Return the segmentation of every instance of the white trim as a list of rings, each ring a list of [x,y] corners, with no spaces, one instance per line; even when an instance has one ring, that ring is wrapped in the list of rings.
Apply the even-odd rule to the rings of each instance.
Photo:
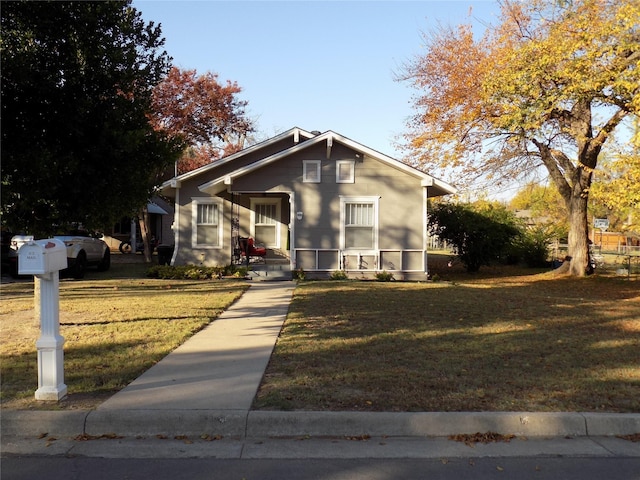
[[[266,244],[265,247],[280,249],[281,241],[281,208],[282,198],[278,197],[252,197],[250,200],[250,208],[251,212],[250,217],[250,229],[251,235],[258,243],[259,239],[256,238],[255,228],[256,226],[255,209],[256,205],[263,204],[275,204],[276,206],[275,222],[274,226],[275,230],[275,244]]]
[[[423,188],[423,253],[423,267],[425,275],[428,275],[428,254],[427,250],[428,234],[428,189],[425,185]]]
[[[292,190],[289,194],[290,215],[289,232],[289,255],[290,267],[291,271],[295,270],[296,266],[295,250],[296,228],[296,221],[297,223],[296,214],[296,205],[295,194]]]
[[[355,183],[355,161],[351,160],[336,160],[336,183]],[[349,166],[349,174],[347,178],[341,180],[340,171],[342,166]]]
[[[224,230],[223,199],[216,197],[192,197],[192,207],[191,230],[191,247],[195,249],[223,249],[223,234]],[[218,245],[206,244],[199,244],[197,240],[197,226],[198,206],[204,204],[214,204],[218,205],[218,217],[217,221]]]
[[[180,234],[180,189],[176,189],[176,196],[174,206],[174,219],[171,227],[173,231],[174,237],[174,247],[171,262],[170,260],[170,265],[174,266],[178,255]]]
[[[321,183],[321,170],[322,160],[303,160],[303,183]],[[315,169],[315,178],[310,178],[309,174],[313,172]]]
[[[340,250],[351,252],[361,251],[368,252],[378,250],[379,240],[379,202],[380,196],[340,196]],[[374,205],[373,219],[374,223],[373,228],[373,244],[371,248],[347,248],[345,245],[346,240],[345,229],[345,206],[352,203],[368,203]]]

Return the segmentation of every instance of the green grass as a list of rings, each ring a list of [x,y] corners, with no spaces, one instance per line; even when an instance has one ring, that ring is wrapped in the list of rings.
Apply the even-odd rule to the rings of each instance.
[[[290,311],[253,407],[260,409],[356,410],[371,411],[585,411],[640,412],[640,282],[618,277],[595,276],[581,279],[554,276],[511,267],[483,267],[477,275],[467,275],[460,266],[446,267],[446,257],[431,256],[432,271],[447,281],[423,283],[344,281],[302,282],[295,291]],[[38,381],[35,343],[40,331],[33,319],[33,284],[29,282],[3,284],[0,290],[2,408],[89,408],[130,382],[193,334],[211,322],[247,288],[245,282],[156,280],[144,278],[145,264],[114,264],[107,273],[88,272],[84,281],[61,280],[61,333],[65,338],[65,381],[69,389],[68,399],[55,405],[32,400]]]
[[[192,335],[210,323],[248,288],[244,282],[230,281],[203,281],[159,280],[143,278],[145,266],[124,264],[113,266],[109,272],[102,274],[88,274],[86,279],[81,281],[61,280],[60,285],[60,333],[65,338],[64,353],[65,380],[70,398],[109,395],[121,389]],[[33,282],[21,282],[2,285],[1,292],[0,324],[3,339],[0,348],[2,387],[1,397],[3,405],[32,406],[30,402],[37,387],[37,360],[35,343],[40,334],[33,315]]]
[[[640,412],[640,283],[613,278],[593,277],[583,279],[559,278],[546,274],[492,278],[463,275],[455,283],[304,282],[296,289],[289,315],[253,406],[257,409],[400,411],[585,411]]]

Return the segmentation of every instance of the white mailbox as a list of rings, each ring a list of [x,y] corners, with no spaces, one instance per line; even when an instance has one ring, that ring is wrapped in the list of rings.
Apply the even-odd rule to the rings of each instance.
[[[31,241],[21,246],[18,253],[18,274],[26,274],[41,275],[59,271],[67,268],[67,251],[64,242],[58,239],[45,239],[39,240]]]

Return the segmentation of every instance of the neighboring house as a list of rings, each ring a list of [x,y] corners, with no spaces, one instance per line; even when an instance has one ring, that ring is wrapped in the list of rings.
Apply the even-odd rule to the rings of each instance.
[[[165,182],[161,187],[161,193],[175,201],[175,247],[171,264],[226,265],[243,261],[239,256],[243,239],[251,237],[268,249],[262,264],[252,264],[253,271],[269,270],[269,265],[288,271],[301,268],[307,276],[324,277],[337,270],[344,270],[351,276],[371,276],[380,271],[392,272],[396,279],[424,279],[427,272],[427,198],[455,193],[453,187],[405,164],[332,131],[322,133],[293,128],[270,139]]]
[[[147,207],[149,214],[149,229],[151,237],[156,245],[162,244],[169,245],[174,244],[174,234],[171,228],[174,214],[173,205],[160,197],[154,196],[148,204]],[[105,231],[103,240],[107,243],[111,250],[118,251],[121,243],[131,241],[133,228],[135,228],[137,243],[142,242],[138,220],[137,218],[125,217],[121,221],[114,225],[110,231]]]
[[[534,216],[532,210],[527,209],[525,210],[516,210],[515,213],[516,218],[520,219],[524,222],[527,227],[532,228],[543,226],[552,223],[551,217],[547,216]]]

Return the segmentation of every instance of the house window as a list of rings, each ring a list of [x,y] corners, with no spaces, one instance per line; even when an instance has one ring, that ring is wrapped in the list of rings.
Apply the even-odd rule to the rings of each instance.
[[[193,224],[192,239],[192,247],[201,247],[220,248],[222,245],[222,219],[221,221],[222,199],[208,198],[206,199],[195,199],[193,204],[192,219]]]
[[[321,160],[303,160],[303,183],[321,183]]]
[[[357,249],[372,250],[377,249],[378,237],[378,201],[379,197],[342,197],[341,202],[341,242],[344,249]]]
[[[280,248],[279,233],[280,201],[272,199],[263,199],[251,198],[252,218],[252,231],[256,243],[260,243],[271,248]]]
[[[342,160],[336,162],[336,183],[354,183],[355,177],[355,162],[348,160]]]

